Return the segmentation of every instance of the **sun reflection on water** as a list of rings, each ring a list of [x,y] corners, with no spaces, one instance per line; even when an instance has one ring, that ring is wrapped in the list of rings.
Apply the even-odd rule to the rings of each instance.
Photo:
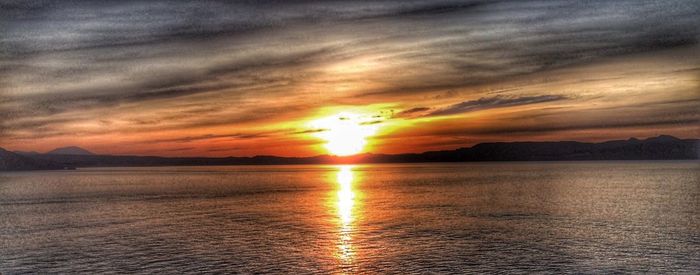
[[[337,176],[337,182],[339,186],[338,197],[338,211],[339,217],[343,226],[349,225],[352,221],[352,208],[354,204],[354,199],[355,195],[352,189],[353,176],[352,167],[350,166],[340,166]]]
[[[338,258],[346,265],[352,264],[355,252],[352,246],[353,220],[354,220],[353,212],[353,208],[355,204],[355,193],[353,189],[354,176],[352,171],[353,165],[343,165],[339,167],[336,180],[338,185],[337,198],[337,207],[339,223],[340,224],[339,231]]]

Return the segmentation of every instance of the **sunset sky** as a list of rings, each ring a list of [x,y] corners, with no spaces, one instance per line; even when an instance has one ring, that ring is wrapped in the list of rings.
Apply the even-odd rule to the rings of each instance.
[[[56,147],[76,145],[101,154],[184,156],[248,156],[259,155],[304,156],[327,154],[329,139],[347,134],[333,125],[350,125],[352,134],[361,133],[367,144],[359,144],[364,152],[397,153],[459,148],[490,141],[538,141],[561,140],[598,141],[668,134],[683,138],[700,138],[700,1],[435,1],[424,1],[223,1],[0,1],[0,148],[45,152]]]

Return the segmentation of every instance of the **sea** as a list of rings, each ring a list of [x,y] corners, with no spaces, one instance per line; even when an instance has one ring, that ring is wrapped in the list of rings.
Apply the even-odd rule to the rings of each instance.
[[[621,273],[700,273],[700,161],[592,161],[588,162],[513,162],[345,165],[232,166],[108,168],[92,168],[62,171],[0,172],[0,273],[138,274],[226,273],[231,274],[460,274],[489,273],[571,273],[582,274]]]

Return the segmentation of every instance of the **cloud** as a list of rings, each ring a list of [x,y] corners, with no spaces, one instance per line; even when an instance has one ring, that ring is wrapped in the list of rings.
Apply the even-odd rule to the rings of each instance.
[[[195,147],[180,147],[182,148],[177,148],[167,149],[167,151],[171,152],[188,151],[195,149],[197,148]]]
[[[292,134],[310,134],[324,132],[329,131],[329,129],[309,129],[307,130],[293,131]]]
[[[42,138],[78,132],[86,136],[96,133],[117,132],[153,132],[153,136],[164,130],[227,126],[227,131],[245,132],[255,130],[237,128],[265,120],[284,119],[328,105],[365,105],[383,103],[418,107],[398,113],[394,117],[433,116],[564,100],[571,95],[551,96],[509,91],[512,96],[491,97],[475,87],[507,81],[580,64],[591,64],[634,53],[652,52],[696,45],[700,39],[700,1],[682,0],[669,2],[621,0],[613,1],[453,1],[449,0],[419,1],[209,1],[183,2],[159,1],[99,1],[0,1],[0,88],[0,137]],[[458,97],[478,99],[438,109],[447,100]],[[204,110],[193,114],[182,110],[184,101],[188,108]]]
[[[196,136],[189,136],[173,138],[148,140],[148,143],[164,143],[170,142],[183,143],[187,143],[195,141],[224,138],[237,139],[252,139],[263,138],[267,137],[276,132],[259,132],[255,133],[245,133],[223,134],[208,134]]]
[[[369,125],[380,124],[384,122],[383,120],[373,120],[371,121],[362,122],[358,125]]]
[[[414,116],[420,115],[432,109],[428,107],[415,107],[400,112],[395,114],[394,117],[401,118],[416,117]]]
[[[487,128],[472,131],[468,134],[475,134],[502,135],[504,136],[520,134],[549,133],[568,131],[590,130],[597,129],[614,129],[631,128],[654,127],[687,126],[698,126],[699,118],[688,118],[686,119],[670,119],[648,120],[638,120],[622,121],[604,122],[596,121],[590,122],[573,123],[569,125],[534,125],[510,126]]]
[[[683,128],[690,132],[700,130],[700,115],[697,111],[700,106],[700,100],[695,99],[682,102],[666,101],[639,103],[613,108],[608,106],[602,107],[597,107],[593,104],[576,108],[544,108],[533,111],[523,111],[496,116],[487,116],[473,119],[468,123],[463,123],[459,120],[446,120],[431,128],[423,127],[407,131],[408,135],[403,137],[418,136],[429,136],[455,138],[475,138],[480,136],[499,137],[545,135],[568,132],[575,132],[597,130],[607,130],[610,135],[615,135],[616,130],[633,129],[652,131],[656,133],[662,133],[667,129],[678,129]]]
[[[539,96],[507,97],[505,96],[483,97],[476,100],[467,101],[452,105],[445,108],[439,109],[429,113],[425,116],[434,116],[451,115],[488,109],[500,108],[549,102],[569,99],[568,97],[563,95],[541,95]]]

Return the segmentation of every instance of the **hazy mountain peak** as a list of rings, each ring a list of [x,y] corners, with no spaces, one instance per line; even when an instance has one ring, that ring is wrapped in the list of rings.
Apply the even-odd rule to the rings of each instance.
[[[667,135],[658,135],[660,136],[648,138],[647,140],[650,141],[676,141],[681,140],[673,136]]]
[[[75,146],[67,146],[69,147],[65,147],[57,148],[53,150],[46,153],[46,154],[67,155],[93,155],[95,154],[85,149]]]
[[[33,151],[12,151],[12,152],[20,155],[29,156],[35,156],[40,154],[39,152]]]
[[[64,168],[64,166],[47,160],[35,159],[25,156],[20,155],[13,152],[8,151],[0,147],[0,171],[7,171],[30,170],[56,169],[60,169]]]

